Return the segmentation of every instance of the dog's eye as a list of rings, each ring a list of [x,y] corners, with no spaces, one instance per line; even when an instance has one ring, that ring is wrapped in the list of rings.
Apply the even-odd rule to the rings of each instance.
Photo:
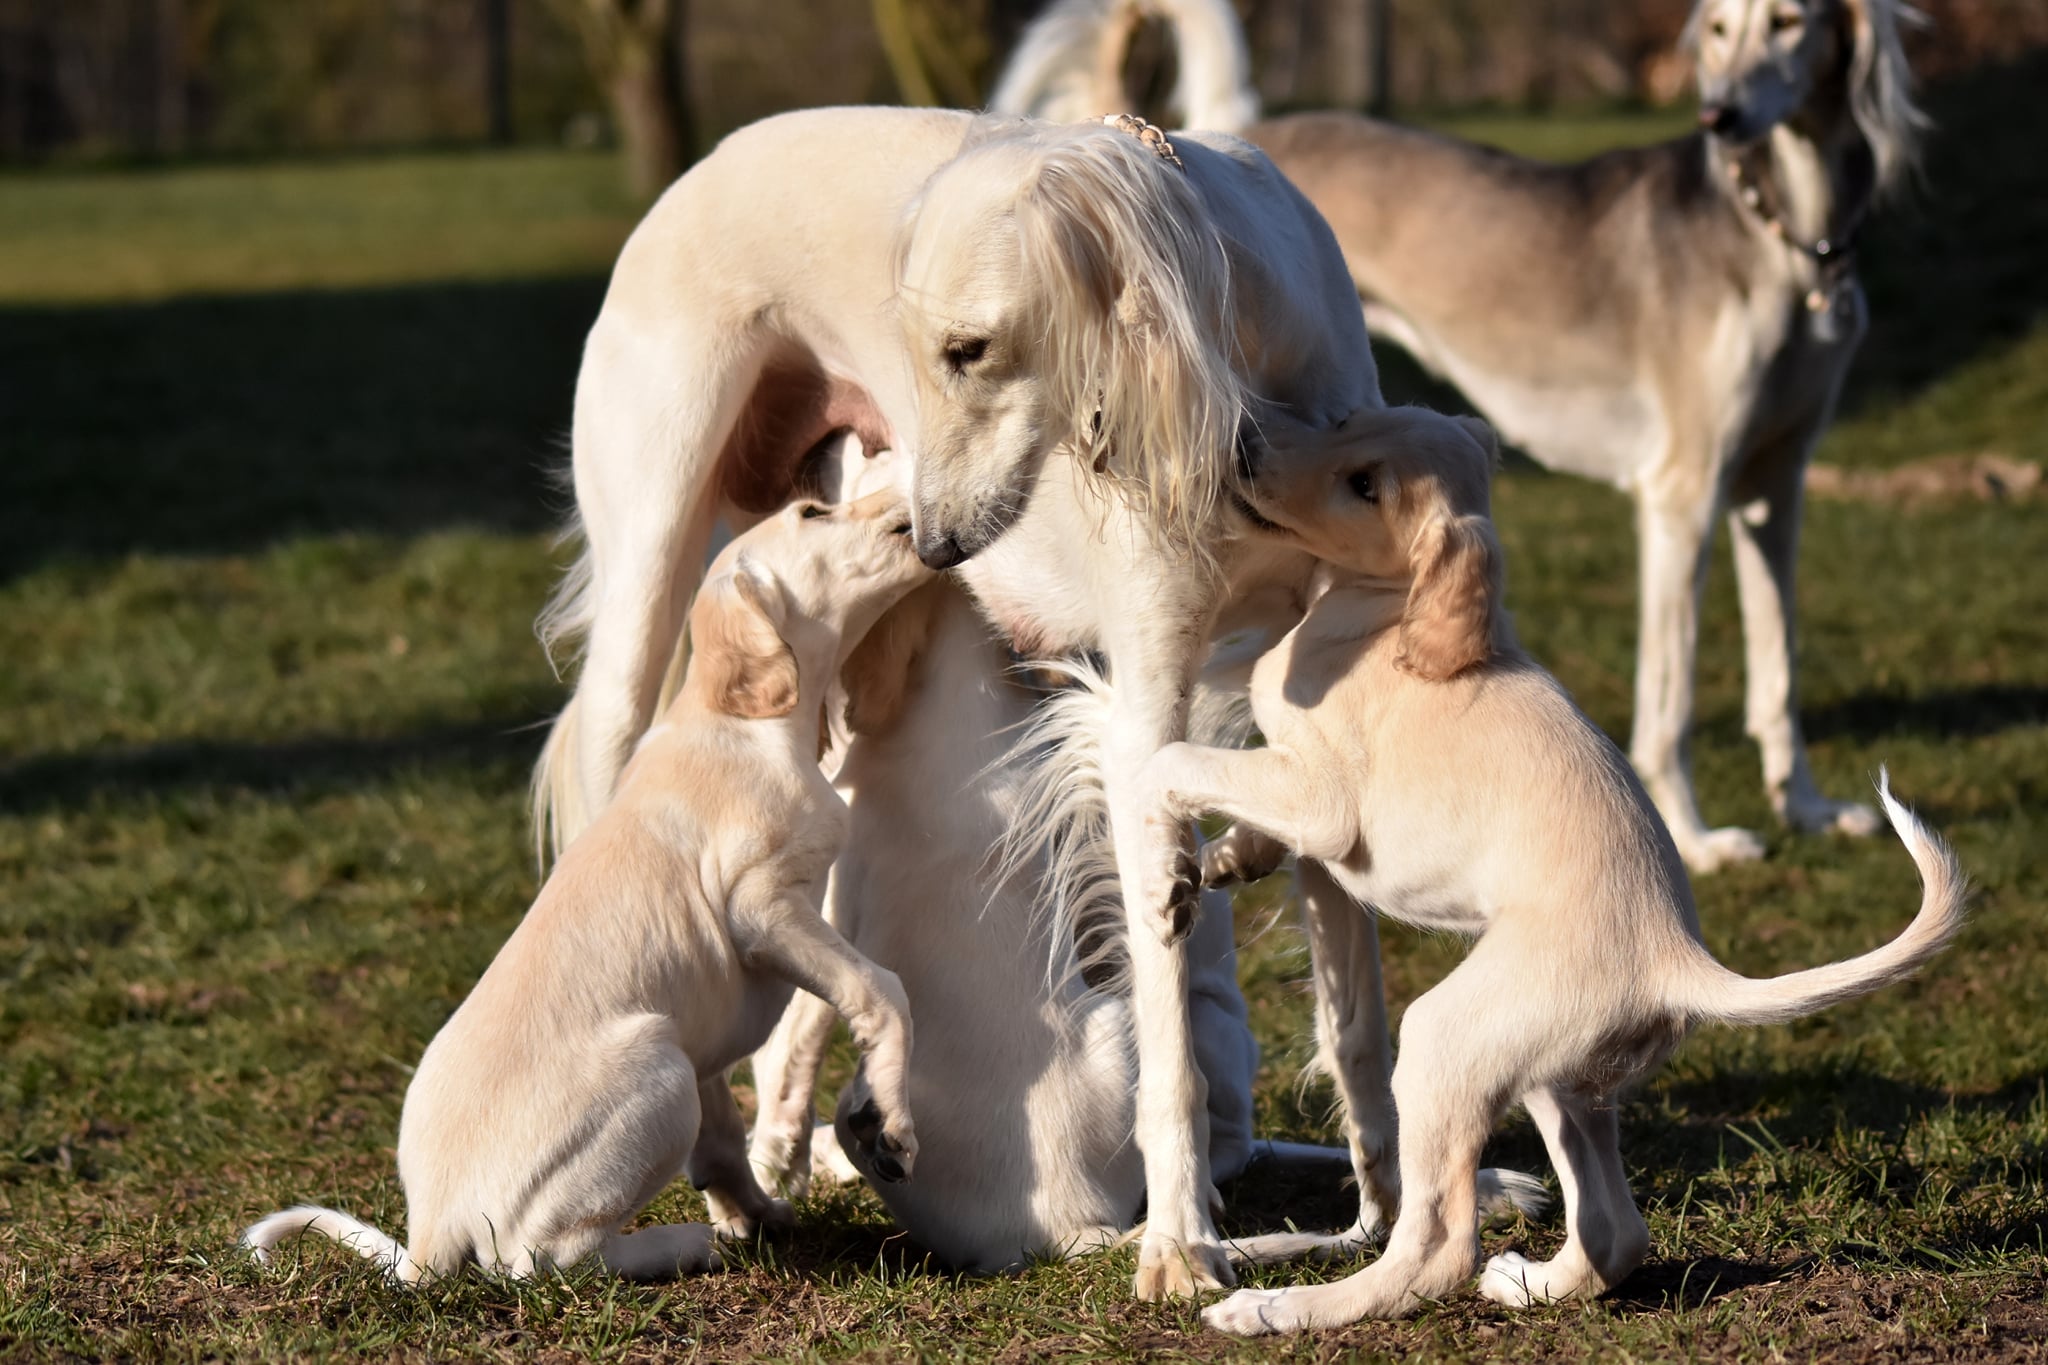
[[[981,360],[986,353],[989,343],[986,337],[964,337],[950,340],[944,348],[944,357],[949,368],[956,374],[963,373],[967,367]]]
[[[829,516],[830,510],[827,506],[814,502],[803,504],[800,510],[800,518],[806,520],[822,518]]]
[[[1718,18],[1711,22],[1709,26],[1711,34],[1717,38],[1727,37],[1728,27],[1726,21]]]
[[[1773,14],[1770,20],[1770,27],[1775,32],[1783,32],[1798,28],[1803,22],[1803,16],[1796,12],[1781,11]]]
[[[1376,504],[1379,500],[1380,493],[1376,472],[1372,467],[1357,471],[1348,479],[1348,485],[1354,494],[1365,502]]]

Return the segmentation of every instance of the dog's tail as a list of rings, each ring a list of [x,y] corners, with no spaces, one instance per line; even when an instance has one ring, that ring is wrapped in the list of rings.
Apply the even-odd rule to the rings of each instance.
[[[423,1277],[423,1268],[409,1256],[406,1248],[387,1234],[348,1215],[320,1206],[300,1205],[267,1216],[245,1230],[240,1243],[259,1265],[268,1265],[271,1252],[286,1239],[313,1231],[352,1249],[377,1264],[396,1281],[414,1283]]]
[[[1923,899],[1916,917],[1896,939],[1873,951],[1845,961],[1767,979],[1748,979],[1727,969],[1702,948],[1696,956],[1690,977],[1673,1002],[1697,1019],[1745,1026],[1786,1022],[1905,979],[1926,964],[1950,942],[1964,922],[1969,883],[1952,849],[1891,796],[1887,775],[1881,769],[1877,790],[1888,818],[1917,865],[1923,885]]]
[[[1130,100],[1124,89],[1123,69],[1133,33],[1143,19],[1154,16],[1170,25],[1179,60],[1179,77],[1172,99],[1180,127],[1237,133],[1259,118],[1259,98],[1251,83],[1248,49],[1242,25],[1228,0],[1056,0],[1026,30],[989,100],[989,110],[1071,123],[1125,110]]]
[[[553,724],[535,767],[531,788],[531,806],[537,862],[543,869],[589,821],[593,813],[587,809],[575,771],[579,708],[574,693]],[[537,620],[534,631],[559,678],[562,668],[556,661],[558,652],[578,650],[596,615],[594,564],[579,516],[570,522],[557,544],[580,543],[579,552]]]

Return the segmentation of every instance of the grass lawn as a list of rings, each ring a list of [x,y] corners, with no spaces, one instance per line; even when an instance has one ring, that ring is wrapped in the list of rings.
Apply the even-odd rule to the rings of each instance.
[[[264,1358],[334,1354],[498,1358],[1192,1356],[1206,1358],[1462,1357],[2037,1358],[2048,1349],[2048,526],[2038,505],[1813,506],[1803,576],[1805,715],[1824,785],[1850,793],[1886,762],[1898,791],[1952,838],[1983,889],[1975,921],[1947,957],[1909,986],[1788,1028],[1702,1032],[1624,1109],[1625,1150],[1656,1241],[1647,1267],[1606,1301],[1512,1316],[1465,1295],[1402,1323],[1252,1346],[1203,1333],[1190,1307],[1133,1304],[1128,1251],[978,1282],[929,1271],[863,1194],[813,1198],[795,1235],[740,1254],[731,1272],[670,1287],[622,1287],[582,1274],[520,1287],[469,1277],[405,1294],[332,1247],[309,1248],[261,1275],[232,1246],[252,1216],[306,1198],[403,1227],[391,1147],[409,1068],[515,922],[535,889],[523,789],[542,721],[563,695],[529,631],[557,567],[548,534],[580,340],[631,217],[604,162],[561,153],[0,177],[0,1131],[0,1358]],[[2048,107],[2048,66],[2037,62],[1942,93],[1927,192],[1868,239],[1875,332],[1823,459],[1869,465],[1977,449],[2048,458],[2048,178],[2032,140]],[[1605,727],[1626,731],[1632,654],[1633,548],[1620,495],[1516,466],[1497,500],[1521,630]],[[1774,973],[1863,950],[1899,929],[1918,901],[1911,866],[1896,842],[1772,836],[1770,859],[1700,883],[1707,938],[1739,970]],[[1268,1060],[1260,1125],[1271,1136],[1327,1139],[1328,1089],[1296,1093],[1308,1010],[1304,951],[1263,888],[1241,905],[1244,981]],[[1726,563],[1718,565],[1704,628],[1697,770],[1710,819],[1769,827],[1741,717],[1738,631]],[[1333,1183],[1255,1173],[1229,1192],[1232,1230],[1344,1222],[1350,1201]],[[1462,130],[1555,155],[1663,134],[1671,120],[1467,121]],[[1386,946],[1398,1006],[1453,962],[1457,945],[1393,930]],[[1488,1246],[1549,1254],[1561,1237],[1554,1217],[1489,1233]],[[1496,1164],[1544,1169],[1532,1128],[1513,1120],[1489,1153]],[[651,1213],[695,1217],[697,1196],[676,1188]],[[1336,1272],[1298,1266],[1264,1274],[1275,1285]],[[1430,391],[1390,361],[1392,388]]]

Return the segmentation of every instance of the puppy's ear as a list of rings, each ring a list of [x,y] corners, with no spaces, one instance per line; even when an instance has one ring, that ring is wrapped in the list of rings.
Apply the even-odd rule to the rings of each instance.
[[[1476,416],[1462,415],[1452,419],[1488,454],[1488,473],[1498,472],[1501,464],[1501,449],[1496,431],[1488,422]]]
[[[877,735],[891,730],[901,714],[909,690],[912,672],[929,636],[937,604],[949,585],[935,581],[913,592],[885,614],[852,651],[842,669],[841,680],[847,694],[846,716],[848,728],[856,734]]]
[[[706,693],[717,710],[744,719],[768,719],[789,715],[797,705],[799,689],[798,666],[793,652],[777,630],[784,611],[780,587],[757,565],[742,555],[732,571],[705,585],[702,602],[693,613],[691,671],[704,670]]]
[[[1397,666],[1425,680],[1443,681],[1490,658],[1493,628],[1503,581],[1501,550],[1490,519],[1480,515],[1440,516],[1433,517],[1418,534],[1410,550],[1414,577],[1402,623]]]

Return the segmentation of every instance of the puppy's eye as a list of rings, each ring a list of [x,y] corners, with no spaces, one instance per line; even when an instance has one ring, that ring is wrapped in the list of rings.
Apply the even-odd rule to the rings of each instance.
[[[1379,484],[1375,468],[1367,468],[1358,471],[1351,475],[1348,481],[1348,486],[1357,497],[1368,503],[1377,504],[1380,496]]]
[[[981,360],[985,356],[989,343],[986,337],[963,337],[950,340],[943,349],[946,365],[956,374],[963,373],[968,367]]]
[[[800,509],[800,518],[806,520],[822,518],[829,516],[830,510],[827,506],[813,501],[802,505]]]
[[[1717,38],[1723,38],[1727,36],[1728,28],[1726,20],[1717,18],[1710,23],[1709,28],[1712,35]]]
[[[1803,15],[1796,12],[1778,12],[1771,15],[1770,26],[1774,32],[1784,32],[1799,28],[1803,22]]]

